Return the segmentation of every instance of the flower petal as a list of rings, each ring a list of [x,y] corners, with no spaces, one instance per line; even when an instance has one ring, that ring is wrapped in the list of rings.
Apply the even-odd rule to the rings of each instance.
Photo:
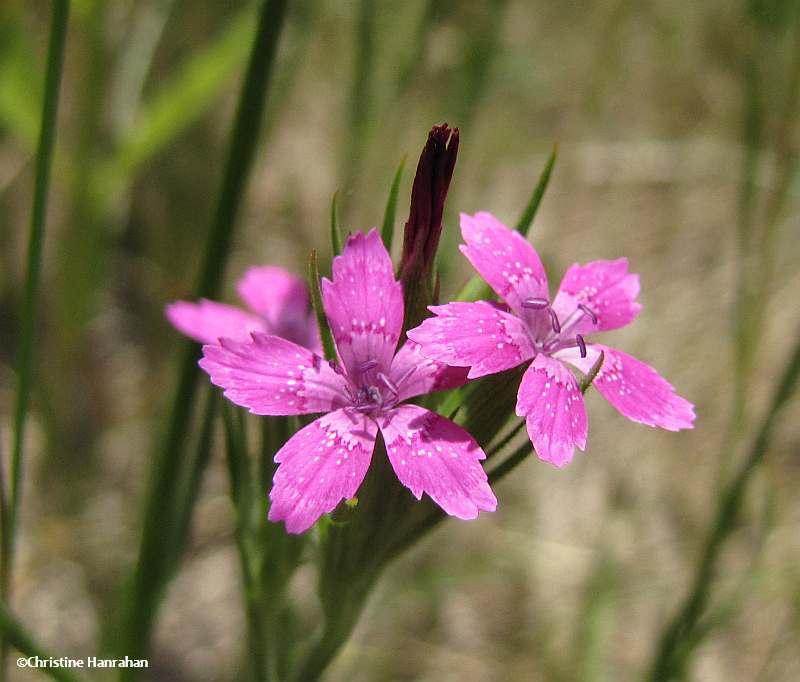
[[[309,295],[307,286],[304,280],[279,267],[250,267],[237,284],[238,293],[249,308],[263,317],[267,325],[265,331],[270,334],[284,338],[309,348],[319,348],[318,333],[315,316],[309,312]]]
[[[182,333],[201,343],[215,343],[222,337],[245,341],[250,339],[251,332],[265,332],[265,324],[262,319],[236,307],[203,299],[196,303],[179,301],[166,305],[165,314],[170,323]]]
[[[350,403],[347,390],[348,384],[346,378],[335,372],[328,363],[307,349],[279,337],[253,333],[251,342],[244,343],[222,338],[221,345],[207,345],[203,347],[204,356],[198,364],[211,376],[212,383],[225,389],[225,396],[238,405],[249,408],[252,413],[262,415],[291,415],[330,411]]]
[[[513,311],[522,317],[528,312],[522,306],[522,301],[529,298],[549,298],[547,278],[539,256],[533,247],[519,232],[509,229],[489,213],[480,212],[472,216],[461,213],[461,231],[466,244],[459,247],[462,252],[491,287],[506,301]]]
[[[622,414],[633,421],[672,431],[692,428],[695,417],[694,406],[676,393],[673,387],[650,366],[619,350],[598,344],[592,344],[587,347],[587,357],[582,358],[575,349],[560,351],[557,356],[574,365],[584,372],[588,372],[599,356],[600,350],[605,353],[604,363],[592,383],[608,401]]]
[[[403,401],[411,397],[448,389],[460,386],[467,382],[467,369],[463,367],[454,367],[431,359],[423,355],[419,344],[411,340],[407,340],[394,357],[392,363],[389,376],[398,388],[398,400]]]
[[[519,389],[516,410],[517,415],[526,417],[527,431],[539,458],[560,467],[572,460],[575,445],[584,450],[586,442],[588,425],[584,402],[577,381],[572,373],[560,362],[540,353],[534,360],[523,376]]]
[[[471,367],[467,376],[471,379],[500,372],[516,366],[533,356],[535,352],[524,322],[517,317],[500,309],[485,301],[471,302],[456,302],[428,308],[437,316],[424,320],[420,326],[408,332],[408,337],[421,345],[423,354],[435,360],[454,366]]]
[[[464,519],[474,519],[480,510],[495,511],[497,501],[489,486],[486,474],[478,461],[485,458],[485,454],[475,440],[459,426],[443,417],[418,406],[407,404],[391,410],[378,421],[382,432],[391,464],[401,483],[410,489],[418,500],[425,492],[448,514]]]
[[[391,259],[377,231],[373,229],[367,235],[357,233],[349,237],[342,254],[333,259],[333,281],[322,279],[323,303],[340,356],[350,376],[355,378],[362,363],[375,360],[379,371],[388,372],[402,326],[403,314],[402,286],[394,278]]]
[[[587,306],[597,319],[596,324],[588,314],[582,316],[573,329],[575,333],[586,334],[623,327],[633,321],[641,309],[641,305],[635,300],[639,293],[639,276],[628,272],[628,262],[626,257],[611,261],[607,260],[593,261],[585,265],[573,264],[565,273],[553,304],[553,308],[563,323],[575,312],[579,304]]]
[[[316,420],[293,435],[275,456],[275,461],[280,464],[273,479],[273,487],[270,493],[271,504],[268,517],[272,521],[285,521],[288,533],[302,533],[314,524],[321,515],[333,511],[339,502],[355,495],[368,469],[374,447],[377,429],[374,421],[348,408],[335,411]]]

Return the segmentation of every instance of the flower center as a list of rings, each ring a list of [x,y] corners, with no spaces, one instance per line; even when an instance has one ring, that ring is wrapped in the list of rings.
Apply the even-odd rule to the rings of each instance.
[[[549,319],[549,326],[544,333],[534,333],[534,344],[538,351],[550,354],[563,348],[578,347],[581,357],[587,357],[586,343],[582,335],[572,333],[576,326],[587,316],[596,325],[598,320],[596,313],[590,308],[582,303],[577,304],[576,308],[564,321],[560,320],[556,312],[546,298],[526,298],[522,303],[522,307],[529,310],[546,313]]]
[[[354,407],[360,413],[373,415],[378,414],[396,405],[399,400],[399,390],[397,386],[388,375],[381,371],[375,371],[379,363],[372,358],[360,364],[357,369],[357,376],[349,392]]]

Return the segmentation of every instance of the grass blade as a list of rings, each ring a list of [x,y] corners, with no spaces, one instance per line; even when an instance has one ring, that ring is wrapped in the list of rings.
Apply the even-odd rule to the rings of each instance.
[[[406,159],[404,157],[401,161],[396,171],[390,190],[385,210],[381,231],[381,236],[386,249],[391,252],[394,233],[397,202],[398,201],[399,187],[404,169]]]
[[[34,332],[39,300],[39,285],[55,134],[69,12],[69,0],[54,0],[50,31],[46,77],[35,169],[35,181],[27,260],[25,285],[19,335],[19,347],[17,361],[17,386],[8,501],[2,510],[2,559],[0,563],[0,589],[4,603],[9,604],[18,512],[20,507],[24,459],[24,440],[31,386]],[[5,639],[3,645],[3,659],[0,663],[0,670],[5,671]]]
[[[548,185],[554,165],[556,161],[558,149],[556,145],[553,150],[541,174],[538,182],[534,189],[528,204],[516,225],[514,228],[526,237],[532,225],[543,197]]]
[[[198,353],[197,344],[187,342],[179,370],[179,377],[166,433],[155,453],[138,558],[129,590],[125,613],[124,632],[119,640],[119,654],[145,659],[150,643],[150,635],[169,568],[169,543],[173,538],[176,510],[173,501],[185,462],[183,447],[193,407],[197,374],[196,362]],[[214,298],[219,289],[246,183],[257,147],[257,139],[278,42],[286,14],[287,0],[269,0],[263,4],[246,74],[241,91],[218,201],[206,245],[204,261],[195,291],[195,298]],[[120,680],[136,679],[137,672],[131,668],[120,670]]]

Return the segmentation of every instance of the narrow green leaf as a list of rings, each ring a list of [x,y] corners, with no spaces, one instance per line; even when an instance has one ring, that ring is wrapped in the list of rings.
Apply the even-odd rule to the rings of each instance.
[[[402,177],[406,160],[405,156],[401,161],[394,175],[385,209],[381,232],[382,240],[388,251],[391,251],[394,233],[399,187]]]
[[[336,361],[336,353],[332,335],[323,307],[320,286],[320,280],[316,250],[311,250],[309,258],[308,274],[309,286],[311,294],[312,303],[316,314],[325,357],[328,360]]]
[[[540,204],[549,183],[550,178],[557,156],[558,149],[556,145],[553,150],[541,174],[538,182],[525,209],[516,226],[516,230],[526,236],[528,233],[536,215]]]
[[[591,385],[602,367],[605,358],[604,351],[601,351],[597,359],[588,372],[583,378],[580,383],[580,391],[585,394],[585,393]]]
[[[334,257],[342,252],[342,237],[339,224],[337,203],[338,191],[333,194],[331,205],[330,226],[330,230],[332,253]]]

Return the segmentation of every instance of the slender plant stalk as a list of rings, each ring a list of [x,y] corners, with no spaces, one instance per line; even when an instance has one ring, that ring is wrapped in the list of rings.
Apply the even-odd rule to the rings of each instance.
[[[69,13],[69,0],[54,0],[52,13],[41,124],[35,166],[35,182],[19,340],[17,367],[18,384],[16,397],[9,494],[2,497],[8,502],[2,505],[2,558],[0,562],[0,593],[5,604],[10,604],[11,578],[16,539],[17,524],[22,494],[25,433],[31,388],[32,362],[35,325],[39,300],[39,286],[45,226],[59,98]],[[0,673],[5,678],[6,668],[6,641],[3,637]]]
[[[17,649],[25,657],[38,657],[42,659],[57,658],[42,648],[16,619],[8,612],[5,604],[0,602],[0,631],[5,639]],[[37,668],[43,674],[59,682],[81,682],[82,678],[73,673],[69,668],[51,667]]]
[[[653,682],[664,682],[682,676],[693,648],[692,643],[697,635],[698,624],[705,612],[719,557],[726,542],[736,527],[740,509],[749,484],[764,459],[769,447],[772,434],[778,415],[793,393],[800,375],[800,341],[798,341],[780,381],[770,407],[759,430],[749,453],[720,496],[716,514],[704,546],[698,565],[692,589],[679,610],[664,630],[650,671],[647,678]]]
[[[185,463],[184,443],[191,418],[197,380],[196,362],[198,354],[197,343],[186,343],[179,369],[179,375],[167,429],[155,452],[138,559],[129,588],[120,654],[144,659],[149,649],[151,632],[169,569],[169,549],[166,545],[175,537],[173,531],[178,515],[173,500]],[[195,291],[196,297],[214,298],[219,290],[245,188],[257,147],[256,143],[279,39],[284,23],[288,0],[269,0],[263,3],[246,73],[241,91],[218,201],[207,240],[204,261]],[[136,669],[121,669],[120,680],[134,680],[137,675]]]
[[[235,536],[239,557],[243,583],[243,592],[247,631],[248,661],[253,680],[257,682],[269,682],[268,672],[271,668],[268,664],[266,647],[267,635],[260,603],[262,599],[261,586],[256,574],[258,563],[253,553],[258,551],[253,540],[252,511],[254,488],[246,438],[246,425],[243,412],[225,402],[223,408],[226,442],[226,452],[231,488],[231,499],[235,510],[236,520]]]

